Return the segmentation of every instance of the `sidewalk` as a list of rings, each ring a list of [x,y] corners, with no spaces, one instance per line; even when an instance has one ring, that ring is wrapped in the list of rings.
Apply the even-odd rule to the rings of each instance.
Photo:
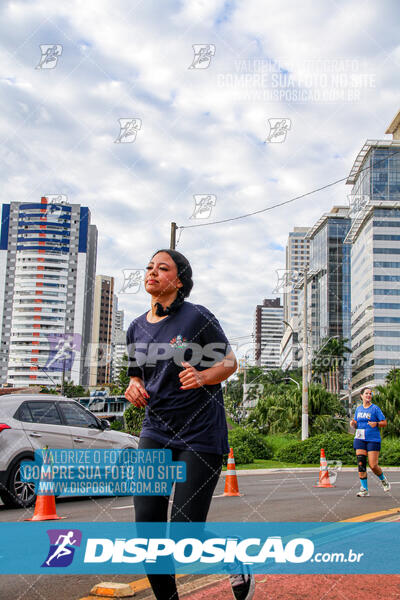
[[[256,575],[256,589],[253,600],[298,600],[302,599],[313,600],[359,600],[397,600],[400,596],[400,575],[300,575],[296,576],[290,575]],[[233,598],[228,578],[217,584],[182,596],[186,600],[229,600]]]
[[[273,575],[257,574],[255,578],[256,588],[253,600],[344,600],[396,600],[400,599],[400,575]],[[181,593],[182,598],[188,600],[228,600],[233,598],[229,581],[227,577],[216,583],[193,592]],[[385,517],[382,513],[390,511],[381,511],[382,515],[377,518],[373,518],[374,513],[360,515],[359,519],[367,521],[372,520],[383,522],[400,522],[400,512]]]

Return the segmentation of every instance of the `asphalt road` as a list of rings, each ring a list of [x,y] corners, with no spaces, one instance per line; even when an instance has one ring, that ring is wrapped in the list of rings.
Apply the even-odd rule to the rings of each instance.
[[[334,488],[322,489],[313,487],[319,477],[316,472],[286,472],[245,475],[239,477],[239,489],[242,497],[223,497],[224,477],[218,484],[209,514],[208,521],[339,521],[363,514],[400,507],[400,472],[389,473],[388,477],[393,485],[391,491],[385,494],[375,476],[369,475],[370,498],[355,497],[359,487],[357,472],[340,472]],[[112,580],[126,582],[134,580],[134,576],[115,576],[103,575],[36,575],[0,576],[0,598],[10,600],[76,600],[88,594],[95,582]],[[134,516],[132,498],[125,497],[113,498],[95,498],[57,498],[57,514],[65,519],[61,523],[70,522],[102,521],[128,522],[133,520]],[[33,514],[33,509],[25,510],[9,510],[0,505],[0,522],[13,522],[22,521]]]

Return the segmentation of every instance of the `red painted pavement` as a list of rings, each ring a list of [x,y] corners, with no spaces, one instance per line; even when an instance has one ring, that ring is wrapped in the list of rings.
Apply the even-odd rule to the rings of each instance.
[[[256,575],[256,589],[253,600],[297,600],[301,599],[314,600],[400,600],[400,575],[301,575],[297,576],[283,575]],[[233,598],[228,579],[217,584],[184,596],[185,600],[224,600]]]

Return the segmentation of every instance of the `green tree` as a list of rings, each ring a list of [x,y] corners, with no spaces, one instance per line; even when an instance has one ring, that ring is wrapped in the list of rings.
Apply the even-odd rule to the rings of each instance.
[[[64,393],[63,391],[64,396],[69,397],[67,398],[84,397],[89,396],[89,393],[83,386],[74,384],[73,381],[64,381]]]
[[[124,413],[124,418],[126,426],[127,431],[133,435],[139,436],[141,431],[143,421],[145,414],[145,409],[137,407],[131,404],[127,408]]]
[[[383,437],[396,436],[396,437],[400,435],[400,378],[393,377],[392,371],[388,373],[389,381],[386,385],[377,386],[374,391],[374,397],[373,402],[377,404],[381,409],[387,420],[388,425],[380,430]]]
[[[41,386],[40,392],[38,393],[48,394],[60,395],[60,390],[56,388],[52,388],[45,386]]]
[[[399,369],[395,367],[389,371],[386,376],[385,379],[386,384],[388,384],[392,383],[397,380],[400,380],[400,369]]]
[[[235,376],[227,380],[224,390],[224,402],[226,411],[229,417],[236,423],[241,423],[245,418],[246,411],[243,405],[244,392],[243,388],[244,384],[244,372],[238,372]],[[250,399],[258,394],[259,386],[265,384],[265,374],[260,367],[253,366],[246,369],[246,383],[247,387],[246,394],[247,399]]]
[[[301,390],[294,384],[290,386],[281,385],[274,388],[265,388],[263,397],[258,402],[257,406],[249,413],[248,424],[258,427],[265,433],[290,433],[299,434],[301,430],[302,411]],[[309,425],[311,435],[328,431],[334,431],[338,432],[346,430],[346,421],[344,408],[335,395],[327,392],[325,388],[319,384],[311,384],[309,388]]]
[[[122,393],[125,392],[125,391],[128,386],[130,381],[130,377],[128,374],[128,355],[124,354],[122,358],[122,366],[119,373],[118,379],[118,383],[120,387]]]

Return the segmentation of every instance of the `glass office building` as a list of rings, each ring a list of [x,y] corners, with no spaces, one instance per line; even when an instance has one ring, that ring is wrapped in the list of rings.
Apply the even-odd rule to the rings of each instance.
[[[393,140],[368,140],[357,157],[347,182],[353,185],[351,198],[356,208],[352,211],[352,225],[346,240],[351,250],[352,288],[351,292],[352,300],[351,320],[353,373],[352,378],[353,392],[366,385],[384,384],[385,376],[392,367],[400,368],[400,182],[400,141],[399,137],[400,111],[386,132],[393,134]]]
[[[350,297],[351,290],[350,283],[350,248],[343,243],[351,224],[348,207],[342,206],[334,206],[329,213],[325,213],[309,231],[307,237],[310,241],[310,261],[308,277],[308,321],[310,325],[310,339],[314,357],[328,338],[344,338],[349,340],[346,345],[350,345]],[[341,388],[346,388],[350,375],[350,362],[348,359],[340,373],[340,380]]]

